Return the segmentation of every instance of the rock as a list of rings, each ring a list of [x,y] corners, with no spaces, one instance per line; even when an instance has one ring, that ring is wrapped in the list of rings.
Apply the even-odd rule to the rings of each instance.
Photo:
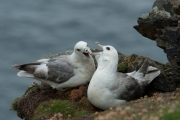
[[[80,86],[79,89],[73,89],[71,92],[70,97],[72,101],[77,101],[81,100],[81,97],[82,99],[85,94],[86,96],[85,86]]]
[[[33,119],[49,119],[51,116],[54,120],[56,118],[60,119],[61,118],[66,119],[69,117],[68,116],[72,115],[72,117],[84,117],[97,111],[98,109],[93,106],[87,99],[87,93],[86,95],[87,90],[87,86],[80,86],[76,88],[62,92],[52,88],[50,86],[43,84],[39,85],[37,86],[39,87],[34,87],[35,85],[30,86],[34,89],[28,88],[28,92],[21,97],[14,100],[12,105],[14,111],[15,110],[16,111],[18,116],[22,119],[28,120]],[[61,114],[62,112],[63,116]]]
[[[178,15],[180,15],[180,5],[178,6],[172,6],[173,12],[177,14]]]
[[[178,23],[178,21],[179,17],[172,11],[172,6],[170,1],[168,0],[156,0],[153,6],[151,13],[147,13],[142,15],[142,16],[138,18],[138,25],[134,26],[135,29],[141,34],[145,37],[146,37],[152,40],[155,40],[159,37],[157,36],[160,32],[159,33],[158,29],[162,29],[167,26],[172,27],[177,27]]]
[[[42,85],[40,86],[42,87],[38,87],[34,89],[29,91],[28,93],[24,95],[20,98],[18,99],[17,106],[17,115],[22,119],[28,120],[34,116],[34,112],[38,106],[40,104],[45,101],[47,101],[53,99],[57,99],[61,97],[56,95],[58,91],[54,89],[53,90],[50,86]]]
[[[180,10],[179,6],[180,4],[180,0],[156,0],[154,3],[152,10],[150,13],[143,14],[142,16],[138,18],[138,25],[134,26],[134,27],[141,35],[150,39],[156,41],[158,47],[162,48],[167,55],[167,57],[169,61],[172,66],[165,70],[164,68],[165,74],[171,82],[175,81],[177,85],[180,81],[180,74],[179,76],[180,68],[180,41],[179,43],[180,37],[180,17],[178,11]]]

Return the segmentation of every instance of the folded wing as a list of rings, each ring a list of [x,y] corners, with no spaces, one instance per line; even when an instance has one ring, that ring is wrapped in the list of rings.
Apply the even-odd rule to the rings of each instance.
[[[74,74],[74,70],[75,68],[70,64],[67,56],[65,55],[62,56],[50,59],[47,59],[39,60],[36,62],[30,63],[19,65],[13,65],[12,67],[16,68],[17,69],[21,70],[17,75],[21,77],[36,78],[34,79],[41,80],[50,81],[56,83],[62,83],[70,79]]]

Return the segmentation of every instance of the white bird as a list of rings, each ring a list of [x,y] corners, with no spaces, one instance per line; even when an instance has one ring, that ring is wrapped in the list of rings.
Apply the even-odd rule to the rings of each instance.
[[[74,47],[74,52],[70,55],[63,55],[58,57],[46,59],[41,59],[36,62],[19,65],[13,65],[14,68],[21,70],[17,75],[21,77],[24,77],[36,79],[51,86],[53,88],[55,88],[62,91],[70,88],[79,86],[85,84],[87,84],[90,80],[95,71],[95,66],[94,61],[91,55],[91,51],[86,42],[82,41],[79,41]]]
[[[146,85],[147,85],[155,78],[160,74],[160,72],[157,68],[150,66],[148,66],[148,64],[147,60],[144,61],[141,67],[138,71],[136,71],[129,73],[123,73],[117,72],[118,60],[118,54],[115,48],[109,45],[105,46],[103,46],[98,43],[95,44],[98,44],[103,50],[104,51],[97,53],[93,53],[97,61],[98,65],[98,66],[92,78],[88,87],[87,96],[88,94],[88,100],[95,106],[100,109],[105,110],[115,106],[124,104],[129,101],[141,97],[141,96]]]

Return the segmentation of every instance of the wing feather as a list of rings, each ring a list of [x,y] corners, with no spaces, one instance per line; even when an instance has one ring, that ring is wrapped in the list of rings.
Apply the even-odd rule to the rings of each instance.
[[[136,99],[142,96],[143,90],[141,86],[138,82],[137,80],[130,76],[129,76],[125,73],[117,73],[118,78],[119,82],[119,84],[115,85],[117,86],[113,88],[113,92],[114,92],[119,95],[119,99],[123,99],[128,101]]]
[[[62,83],[67,81],[72,77],[74,76],[74,71],[75,67],[72,65],[70,63],[67,55],[65,55],[55,58],[51,59],[49,62],[48,64],[47,62],[48,72],[48,76],[47,80],[57,83]]]

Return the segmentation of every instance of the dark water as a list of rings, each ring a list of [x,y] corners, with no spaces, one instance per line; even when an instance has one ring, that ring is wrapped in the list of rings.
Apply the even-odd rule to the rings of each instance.
[[[127,55],[135,54],[147,56],[153,59],[163,63],[167,62],[166,56],[160,48],[156,47],[156,43],[141,36],[133,27],[133,26],[137,24],[137,18],[143,14],[150,12],[154,0],[103,0],[99,1],[95,0],[31,0],[0,0],[0,67],[0,107],[0,120],[16,120],[21,119],[17,117],[15,112],[9,110],[12,102],[16,97],[20,97],[33,80],[30,79],[20,78],[16,76],[17,70],[11,68],[11,64],[17,64],[35,61],[43,54],[56,53],[67,50],[72,49],[77,41],[88,41],[90,48],[97,48],[93,41],[98,41],[105,45],[112,45],[119,51]]]

